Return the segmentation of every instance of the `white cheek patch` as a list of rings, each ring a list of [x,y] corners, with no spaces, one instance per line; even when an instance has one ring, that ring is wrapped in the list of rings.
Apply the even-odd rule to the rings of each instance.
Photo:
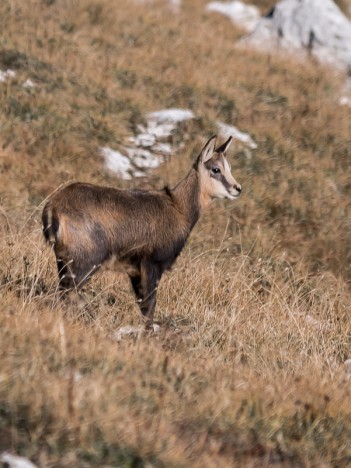
[[[219,181],[215,179],[212,178],[211,180],[212,184],[212,196],[215,198],[225,198],[227,195],[227,191],[223,184]]]

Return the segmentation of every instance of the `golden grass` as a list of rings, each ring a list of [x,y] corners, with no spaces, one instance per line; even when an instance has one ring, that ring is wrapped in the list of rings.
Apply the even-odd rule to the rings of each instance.
[[[274,262],[241,255],[233,258],[221,250],[209,251],[201,255],[185,252],[173,272],[165,277],[159,290],[158,318],[162,325],[159,333],[139,335],[116,340],[116,331],[121,326],[141,321],[126,278],[106,273],[95,279],[85,293],[87,301],[83,309],[75,310],[61,305],[53,280],[52,259],[38,244],[39,228],[32,235],[19,238],[7,237],[9,264],[3,266],[1,332],[1,386],[0,393],[3,439],[12,441],[5,447],[22,451],[41,463],[77,466],[85,460],[95,465],[129,466],[137,460],[157,466],[211,466],[215,463],[228,467],[235,461],[242,466],[267,466],[271,463],[294,465],[308,462],[317,465],[323,462],[346,466],[349,459],[350,416],[349,387],[343,364],[349,352],[351,327],[348,314],[350,295],[343,284],[330,275],[308,278],[284,261]]]
[[[24,454],[41,466],[286,466],[348,466],[351,462],[350,384],[343,363],[350,356],[350,189],[350,110],[336,105],[341,79],[317,65],[234,48],[234,42],[243,33],[221,16],[204,12],[205,0],[186,1],[181,13],[171,15],[165,2],[152,2],[153,8],[126,0],[36,1],[6,0],[0,3],[0,68],[15,68],[17,78],[0,87],[0,229],[1,279],[0,350],[0,449]],[[40,224],[41,201],[60,183],[73,178],[103,184],[130,186],[106,173],[96,150],[102,144],[118,149],[147,112],[168,106],[191,107],[199,118],[174,135],[174,142],[185,141],[185,149],[139,185],[155,187],[174,183],[185,174],[204,141],[214,130],[217,119],[234,124],[253,135],[259,146],[253,153],[237,145],[230,157],[236,179],[243,185],[243,197],[235,204],[217,202],[205,213],[173,271],[161,279],[156,317],[161,325],[160,332],[116,339],[121,326],[141,324],[139,313],[126,278],[110,272],[101,273],[85,288],[85,303],[76,308],[63,305],[59,299],[53,255],[41,239]],[[20,85],[30,76],[38,87],[27,90]]]

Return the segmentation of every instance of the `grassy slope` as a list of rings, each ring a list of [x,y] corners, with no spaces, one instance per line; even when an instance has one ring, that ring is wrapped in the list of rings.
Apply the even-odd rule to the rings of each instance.
[[[36,1],[4,0],[0,5],[0,66],[16,69],[16,79],[0,87],[0,141],[1,249],[0,404],[0,448],[24,454],[41,466],[142,466],[147,462],[155,466],[229,466],[263,466],[274,463],[283,466],[346,466],[351,463],[350,387],[342,364],[350,355],[349,281],[351,277],[350,190],[350,110],[336,106],[340,81],[315,63],[297,63],[288,58],[268,56],[232,47],[241,34],[222,16],[204,13],[204,0],[187,1],[182,14],[172,14],[162,5],[150,9],[126,0]],[[86,291],[87,307],[77,310],[63,309],[57,299],[53,257],[43,245],[40,230],[40,202],[60,183],[72,178],[114,185],[126,185],[106,173],[96,152],[97,145],[119,146],[148,111],[168,106],[191,107],[200,118],[174,138],[186,142],[186,149],[140,185],[153,186],[176,182],[185,172],[207,136],[213,132],[215,119],[234,123],[254,136],[260,147],[251,154],[238,145],[230,155],[234,174],[245,190],[238,204],[216,202],[203,217],[173,272],[161,282],[157,315],[163,325],[160,334],[116,341],[114,333],[118,327],[140,321],[126,278],[107,272],[94,279]],[[25,89],[20,85],[29,77],[38,84],[35,89]]]

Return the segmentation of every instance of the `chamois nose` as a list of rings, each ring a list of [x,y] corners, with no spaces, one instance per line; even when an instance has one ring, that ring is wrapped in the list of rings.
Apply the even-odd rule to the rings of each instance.
[[[235,188],[240,194],[242,190],[242,188],[240,184],[239,184],[235,184],[234,186],[234,190]]]

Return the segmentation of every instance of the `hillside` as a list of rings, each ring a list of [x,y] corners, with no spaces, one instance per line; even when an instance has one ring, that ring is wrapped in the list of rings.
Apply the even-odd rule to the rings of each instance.
[[[205,11],[206,0],[185,1],[178,11],[165,1],[97,0],[3,0],[0,4],[0,71],[12,70],[0,84],[0,278],[1,282],[0,347],[0,451],[26,456],[39,467],[178,466],[210,467],[217,466],[306,466],[345,467],[351,465],[351,439],[350,374],[345,361],[351,358],[350,282],[351,278],[351,107],[338,105],[344,78],[316,62],[234,47],[244,32],[220,14]],[[218,131],[217,122],[234,125],[251,136],[257,149],[238,142],[232,145],[229,156],[234,176],[244,189],[238,202],[217,201],[205,212],[173,270],[161,280],[155,319],[160,325],[159,333],[119,336],[121,327],[142,323],[126,276],[105,270],[85,287],[83,303],[70,307],[60,302],[53,254],[42,239],[40,214],[46,197],[60,184],[74,179],[118,187],[170,187],[185,175],[207,138]],[[169,108],[190,109],[196,117],[182,122],[167,140],[173,151],[157,168],[145,170],[144,176],[125,181],[105,167],[101,147],[123,152],[146,123],[147,113]],[[264,12],[273,2],[252,1]]]

